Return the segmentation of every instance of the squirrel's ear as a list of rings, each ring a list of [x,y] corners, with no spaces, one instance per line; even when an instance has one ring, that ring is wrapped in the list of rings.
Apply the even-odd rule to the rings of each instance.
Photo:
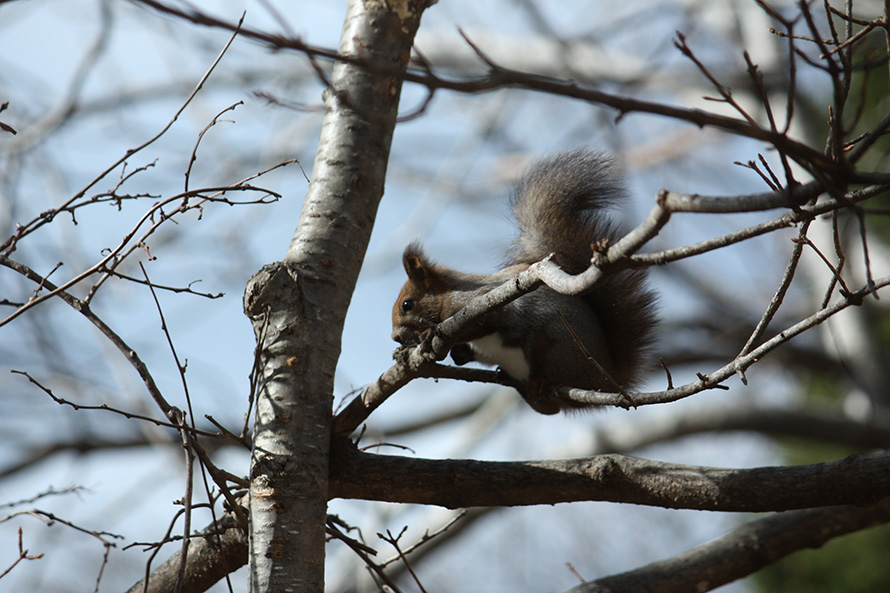
[[[430,269],[432,265],[430,261],[425,256],[419,243],[415,242],[408,245],[403,254],[403,264],[409,279],[421,285],[425,284],[429,276]]]

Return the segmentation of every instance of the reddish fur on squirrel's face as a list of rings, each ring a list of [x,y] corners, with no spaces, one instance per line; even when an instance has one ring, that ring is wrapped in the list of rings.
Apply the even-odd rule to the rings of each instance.
[[[504,280],[513,272],[509,269],[489,276],[460,272],[435,263],[426,257],[418,243],[412,243],[404,250],[403,263],[408,279],[402,288],[394,305],[392,314],[393,326],[392,339],[404,345],[420,343],[423,334],[464,307],[471,299],[483,294]]]
[[[422,252],[418,244],[413,243],[406,248],[403,257],[403,263],[408,279],[402,288],[394,305],[392,315],[393,328],[392,339],[403,345],[410,345],[419,343],[424,332],[443,320],[440,309],[441,293],[446,289],[439,280],[435,265],[428,260]]]

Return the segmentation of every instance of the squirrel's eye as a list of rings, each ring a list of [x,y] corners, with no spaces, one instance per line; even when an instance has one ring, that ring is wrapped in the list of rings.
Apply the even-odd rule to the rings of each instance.
[[[407,313],[413,309],[415,305],[415,299],[409,298],[404,300],[401,304],[400,308],[403,313]]]

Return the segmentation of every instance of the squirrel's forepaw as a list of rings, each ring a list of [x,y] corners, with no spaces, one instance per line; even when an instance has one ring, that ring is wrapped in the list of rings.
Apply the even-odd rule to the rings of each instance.
[[[457,343],[452,346],[450,354],[453,361],[456,365],[461,366],[473,361],[476,360],[472,347],[466,343]]]

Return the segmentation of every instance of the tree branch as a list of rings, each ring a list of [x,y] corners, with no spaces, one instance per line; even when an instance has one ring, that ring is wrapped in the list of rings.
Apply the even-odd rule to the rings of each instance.
[[[377,455],[357,451],[347,443],[336,440],[332,450],[330,497],[435,505],[450,508],[485,506],[517,506],[579,501],[608,501],[674,508],[737,512],[777,511],[843,504],[871,504],[882,498],[890,489],[890,454],[852,456],[839,461],[791,467],[767,467],[751,469],[726,469],[673,464],[617,455],[605,455],[584,459],[525,462],[488,462],[472,460],[436,460]]]
[[[228,574],[236,570],[247,563],[248,555],[247,535],[238,528],[236,517],[230,513],[221,517],[217,525],[211,525],[191,537],[187,560],[183,573],[181,593],[201,593]],[[174,553],[168,560],[152,571],[148,578],[140,581],[128,590],[128,593],[168,593],[173,591],[180,571],[180,553]]]
[[[656,591],[664,593],[706,592],[751,574],[801,549],[818,548],[833,538],[890,521],[890,498],[886,498],[871,507],[847,506],[793,511],[777,514],[751,522],[721,538],[666,560],[656,562],[628,572],[599,579],[573,588],[569,593],[629,593],[641,591]]]

